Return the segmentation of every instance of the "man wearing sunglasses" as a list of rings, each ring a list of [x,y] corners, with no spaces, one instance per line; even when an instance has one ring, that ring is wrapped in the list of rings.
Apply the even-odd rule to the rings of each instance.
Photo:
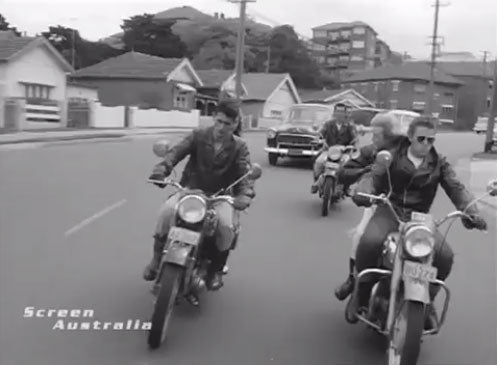
[[[196,129],[168,151],[163,161],[156,165],[150,178],[156,180],[164,180],[178,163],[190,155],[189,160],[185,167],[180,183],[184,186],[193,189],[200,189],[208,194],[212,194],[230,185],[250,170],[250,155],[246,142],[234,134],[238,131],[240,121],[236,102],[228,100],[219,102],[214,118],[214,126]],[[248,179],[244,179],[232,189],[235,196],[234,208],[229,203],[220,203],[216,208],[218,219],[218,228],[216,234],[216,247],[212,251],[212,263],[209,269],[207,285],[210,290],[216,290],[223,286],[222,277],[222,271],[233,243],[236,238],[239,217],[237,212],[247,208],[255,196],[253,185]],[[181,191],[170,196],[161,208],[154,236],[153,258],[147,266],[143,275],[145,280],[150,281],[155,279],[173,216],[175,206],[181,196]],[[198,300],[194,298],[189,298],[193,305],[198,305]]]
[[[392,186],[390,200],[400,218],[404,221],[409,220],[413,211],[424,213],[429,213],[439,186],[441,186],[457,209],[462,211],[467,208],[466,212],[471,218],[463,218],[462,223],[468,229],[486,230],[487,225],[484,219],[480,217],[477,206],[467,206],[475,198],[458,179],[452,167],[446,159],[438,153],[434,146],[435,138],[435,122],[429,117],[417,117],[410,125],[408,131],[408,139],[396,147],[391,149],[392,157],[392,162],[389,168]],[[387,205],[379,205],[365,228],[364,233],[360,239],[356,254],[356,265],[358,272],[368,268],[376,267],[382,251],[382,246],[389,233],[396,231],[398,227],[398,223]],[[374,163],[370,172],[366,173],[359,182],[357,191],[372,194],[389,193],[389,184],[386,168],[379,164]],[[453,251],[440,233],[435,231],[435,253],[433,265],[438,269],[437,278],[444,281],[449,276],[453,262]],[[358,307],[367,305],[372,284],[367,282],[360,285]],[[355,194],[352,199],[359,206],[371,206],[371,200]],[[427,327],[431,327],[435,324],[433,306],[429,306]],[[433,301],[439,290],[439,286],[431,286],[429,298]]]

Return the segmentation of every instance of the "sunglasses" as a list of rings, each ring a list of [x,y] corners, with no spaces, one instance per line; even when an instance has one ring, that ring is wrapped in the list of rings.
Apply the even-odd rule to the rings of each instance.
[[[433,144],[435,140],[435,137],[418,136],[417,135],[416,140],[420,143],[424,143],[425,139],[429,144]]]

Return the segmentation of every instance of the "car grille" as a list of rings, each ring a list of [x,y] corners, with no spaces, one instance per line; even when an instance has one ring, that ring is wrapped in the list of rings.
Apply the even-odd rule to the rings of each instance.
[[[313,141],[313,137],[307,136],[292,135],[286,134],[282,134],[278,135],[277,140],[278,144],[293,145],[296,147],[304,146],[306,147],[311,145],[311,141]]]

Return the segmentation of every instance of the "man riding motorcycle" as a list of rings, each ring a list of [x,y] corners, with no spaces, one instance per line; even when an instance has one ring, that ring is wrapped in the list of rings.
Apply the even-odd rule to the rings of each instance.
[[[338,182],[346,186],[350,186],[356,183],[365,173],[370,171],[372,164],[374,163],[377,152],[386,149],[390,149],[397,145],[402,141],[407,139],[406,136],[398,134],[399,126],[399,122],[393,114],[379,113],[370,122],[372,129],[372,143],[361,148],[358,157],[354,156],[341,167],[338,174]],[[345,282],[338,287],[335,291],[335,296],[341,301],[345,300],[353,291],[354,283],[355,253],[360,237],[372,213],[373,208],[366,208],[362,220],[355,229],[351,254],[349,261],[349,274]]]
[[[455,172],[445,157],[439,154],[434,147],[435,137],[435,125],[431,117],[417,117],[410,125],[408,131],[408,140],[404,140],[397,146],[389,150],[393,157],[389,169],[391,178],[392,188],[390,200],[397,213],[402,220],[408,220],[413,211],[424,213],[428,213],[433,203],[439,185],[442,187],[457,209],[465,211],[472,219],[462,218],[463,225],[468,229],[486,230],[487,225],[484,219],[479,216],[478,208],[474,205],[467,207],[474,197],[457,178]],[[382,251],[382,246],[389,233],[396,231],[398,227],[398,223],[386,205],[377,206],[359,242],[356,255],[356,264],[358,272],[368,268],[376,267]],[[389,189],[387,167],[378,163],[374,163],[370,171],[363,176],[358,185],[357,192],[373,194],[388,193]],[[433,265],[437,268],[437,279],[444,281],[449,276],[453,262],[453,251],[440,233],[435,231],[435,253]],[[366,306],[372,286],[372,282],[360,283],[358,299],[354,305],[358,308]],[[351,198],[359,206],[372,206],[372,201],[359,195],[355,195]],[[434,285],[430,285],[430,298],[432,303],[440,288]],[[430,305],[427,315],[433,325],[434,307]]]
[[[234,135],[239,123],[238,114],[238,105],[233,101],[219,101],[214,118],[214,126],[202,129],[198,127],[167,152],[162,162],[156,165],[150,178],[156,180],[164,180],[169,175],[177,164],[189,155],[190,159],[185,167],[180,184],[191,189],[200,189],[208,194],[212,194],[230,185],[249,171],[250,165],[250,155],[247,145],[244,140]],[[253,185],[248,179],[244,179],[232,189],[235,196],[233,207],[227,203],[222,203],[215,207],[218,218],[218,224],[216,234],[216,245],[212,249],[211,262],[207,278],[207,287],[211,290],[217,290],[223,286],[222,271],[235,238],[239,217],[238,212],[247,208],[255,196]],[[175,205],[181,197],[181,192],[177,192],[169,197],[161,208],[154,236],[153,257],[145,269],[143,276],[145,280],[150,281],[154,280],[157,274],[163,250],[172,221]]]
[[[313,172],[314,182],[311,188],[311,193],[314,194],[318,192],[318,179],[324,171],[324,166],[327,159],[327,152],[329,147],[336,145],[354,145],[357,141],[357,132],[355,126],[352,121],[349,120],[349,107],[343,103],[337,103],[334,108],[333,119],[325,123],[321,129],[320,133],[325,141],[322,152],[315,160]]]

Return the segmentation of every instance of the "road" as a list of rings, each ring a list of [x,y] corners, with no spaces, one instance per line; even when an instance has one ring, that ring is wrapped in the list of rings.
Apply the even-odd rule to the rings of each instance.
[[[148,284],[141,279],[142,269],[151,256],[152,232],[163,191],[144,182],[156,160],[151,151],[152,137],[113,142],[53,144],[40,148],[0,150],[0,324],[0,364],[5,365],[76,365],[99,364],[140,365],[172,364],[177,365],[302,365],[364,365],[383,364],[378,338],[361,324],[349,325],[343,320],[344,303],[337,301],[332,294],[333,288],[343,280],[347,270],[350,241],[346,231],[359,221],[361,212],[349,200],[341,203],[327,218],[320,217],[319,199],[309,193],[311,170],[303,164],[286,164],[270,168],[263,151],[264,135],[246,134],[254,161],[262,163],[264,175],[257,183],[257,198],[244,221],[240,245],[230,258],[230,272],[221,291],[205,296],[200,310],[181,305],[175,313],[167,346],[154,352],[147,350],[145,331],[81,330],[70,331],[52,330],[58,318],[23,318],[25,308],[31,306],[37,309],[92,309],[96,320],[106,322],[147,321],[152,310],[152,299]],[[424,340],[420,364],[496,365],[496,231],[495,212],[485,210],[490,226],[487,234],[464,230],[458,221],[448,236],[456,254],[454,268],[448,283],[452,291],[452,299],[447,322],[440,335]],[[438,142],[465,181],[473,181],[474,189],[479,190],[487,182],[470,179],[469,156],[483,145],[480,137],[468,134],[441,134]],[[432,210],[439,217],[453,208],[442,192]]]

